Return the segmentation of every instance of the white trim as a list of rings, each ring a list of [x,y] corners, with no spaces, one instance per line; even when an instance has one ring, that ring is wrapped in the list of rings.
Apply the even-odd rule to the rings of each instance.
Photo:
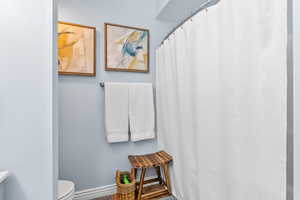
[[[91,200],[93,199],[102,197],[112,195],[116,193],[116,185],[114,184],[112,185],[108,185],[106,186],[89,189],[79,191],[75,192],[74,199],[75,200]]]

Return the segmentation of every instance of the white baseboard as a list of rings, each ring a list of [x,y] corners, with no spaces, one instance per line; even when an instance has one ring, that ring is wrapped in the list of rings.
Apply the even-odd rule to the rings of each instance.
[[[116,193],[116,185],[114,184],[112,185],[108,185],[106,186],[89,189],[75,192],[74,199],[75,200],[90,200],[106,196],[108,196],[112,195]]]

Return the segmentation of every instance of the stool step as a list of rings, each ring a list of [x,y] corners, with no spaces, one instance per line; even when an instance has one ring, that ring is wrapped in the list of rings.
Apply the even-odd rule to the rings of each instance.
[[[157,184],[153,185],[147,186],[145,186],[143,190],[142,198],[143,200],[155,198],[159,198],[163,197],[168,196],[170,195],[168,191],[168,188],[165,186]]]
[[[158,178],[151,178],[153,179],[148,179],[144,181],[144,185],[147,184],[159,182],[161,180]],[[137,185],[141,184],[139,183],[141,182],[137,182]]]

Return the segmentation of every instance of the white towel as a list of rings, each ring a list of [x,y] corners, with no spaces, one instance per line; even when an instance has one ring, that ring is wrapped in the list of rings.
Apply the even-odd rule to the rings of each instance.
[[[155,119],[154,106],[153,87],[151,83],[134,83],[129,85],[129,118],[130,124],[131,140],[135,142],[142,140],[151,139],[155,137]]]
[[[108,142],[110,143],[125,142],[129,140],[128,135],[129,128],[128,127],[128,106],[129,108],[128,99],[129,101],[128,85],[123,83],[105,83],[105,125],[107,137]]]

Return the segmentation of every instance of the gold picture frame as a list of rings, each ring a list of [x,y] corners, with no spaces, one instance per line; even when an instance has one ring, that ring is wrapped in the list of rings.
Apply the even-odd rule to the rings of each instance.
[[[96,76],[96,28],[94,27],[65,22],[59,21],[58,24],[58,66],[58,73],[61,75],[71,75],[92,76]]]
[[[147,29],[140,28],[121,25],[109,23],[104,23],[105,41],[105,71],[114,71],[137,72],[149,72],[149,64],[150,42],[150,37],[149,30]]]

